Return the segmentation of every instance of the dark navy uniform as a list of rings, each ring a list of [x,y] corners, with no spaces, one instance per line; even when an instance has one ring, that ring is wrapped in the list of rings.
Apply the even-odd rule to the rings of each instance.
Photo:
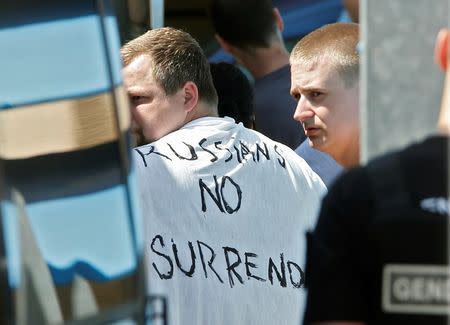
[[[322,321],[358,321],[370,324],[446,324],[450,308],[450,273],[448,265],[447,233],[449,212],[448,179],[448,138],[436,136],[402,150],[377,159],[366,166],[353,169],[337,180],[324,200],[315,232],[308,235],[308,257],[306,273],[308,292],[308,298],[304,324]]]

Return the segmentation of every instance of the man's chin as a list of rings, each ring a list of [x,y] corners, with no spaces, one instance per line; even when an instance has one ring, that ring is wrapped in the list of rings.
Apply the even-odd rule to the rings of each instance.
[[[308,143],[313,149],[325,152],[327,153],[326,151],[326,147],[327,147],[322,139],[318,137],[308,137]]]

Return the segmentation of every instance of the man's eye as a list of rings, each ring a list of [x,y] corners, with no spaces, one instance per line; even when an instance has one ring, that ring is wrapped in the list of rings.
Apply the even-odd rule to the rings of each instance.
[[[139,105],[145,102],[147,98],[148,97],[137,95],[133,95],[129,96],[130,103],[132,103],[134,105]]]
[[[295,100],[298,101],[300,100],[301,96],[299,93],[296,93],[292,95]]]
[[[311,92],[311,94],[310,94],[312,98],[315,98],[321,95],[323,93],[317,92]]]

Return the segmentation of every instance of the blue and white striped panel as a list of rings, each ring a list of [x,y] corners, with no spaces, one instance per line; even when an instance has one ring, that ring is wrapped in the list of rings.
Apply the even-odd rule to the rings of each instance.
[[[104,1],[105,16],[98,15],[97,1],[68,1],[45,0],[37,2],[26,1],[28,8],[24,11],[7,1],[5,8],[0,14],[0,43],[9,50],[0,52],[2,71],[0,77],[0,157],[5,163],[7,190],[13,186],[23,193],[27,203],[26,210],[41,252],[57,285],[69,283],[77,273],[88,280],[103,282],[119,279],[135,271],[142,252],[142,241],[139,212],[134,197],[134,176],[131,166],[125,166],[123,159],[129,158],[129,147],[124,158],[119,149],[119,139],[127,139],[129,128],[128,108],[121,85],[121,67],[117,26],[109,1]],[[16,287],[18,283],[20,252],[16,237],[15,210],[7,196],[0,204],[9,243],[7,247],[11,286]]]
[[[37,2],[23,1],[16,5],[12,4],[8,13],[8,0],[6,0],[5,9],[0,10],[0,43],[5,50],[1,52],[0,108],[15,107],[56,100],[77,98],[102,93],[121,83],[121,62],[118,53],[120,44],[116,20],[112,12],[110,2],[105,0],[105,29],[103,29],[101,19],[97,12],[96,1],[80,1],[68,0],[63,3],[47,0]],[[113,85],[111,85],[106,57],[110,57]],[[104,45],[103,31],[108,36],[108,53]]]

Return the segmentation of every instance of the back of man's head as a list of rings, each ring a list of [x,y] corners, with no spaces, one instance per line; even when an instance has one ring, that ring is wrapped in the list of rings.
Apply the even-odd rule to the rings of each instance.
[[[211,21],[217,34],[230,44],[240,48],[264,47],[265,48],[269,47],[272,40],[277,34],[277,27],[271,0],[212,0],[210,10]]]
[[[309,66],[317,63],[321,60],[326,60],[332,62],[338,72],[347,85],[351,86],[354,82],[359,80],[359,54],[357,48],[359,37],[359,28],[357,23],[335,23],[326,25],[314,31],[307,35],[298,42],[291,52],[290,61],[291,64],[299,64]]]
[[[214,87],[207,59],[197,41],[189,34],[183,31],[168,27],[151,30],[125,44],[121,49],[121,53],[124,65],[126,66],[131,63],[134,59],[141,55],[149,55],[153,63],[153,76],[155,80],[164,90],[169,95],[176,93],[186,82],[191,81],[195,83],[198,89],[200,99],[215,106],[217,105],[217,94]]]

